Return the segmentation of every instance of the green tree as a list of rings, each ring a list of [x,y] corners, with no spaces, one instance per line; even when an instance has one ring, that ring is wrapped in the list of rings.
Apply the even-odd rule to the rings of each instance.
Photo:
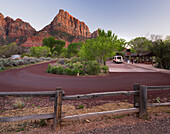
[[[57,51],[58,56],[61,54],[62,50],[66,43],[65,42],[65,41],[60,40],[56,40],[56,43],[54,47],[55,47],[54,50],[55,51]]]
[[[118,54],[123,56],[125,52],[124,50],[126,49],[126,44],[127,44],[126,40],[125,40],[121,38],[119,39],[118,39],[116,47],[116,50]]]
[[[74,55],[72,56],[77,56],[80,49],[83,43],[84,42],[76,42],[74,43],[70,43],[68,46],[68,53],[70,56]]]
[[[0,47],[0,57],[10,57],[11,55],[18,54],[23,54],[26,50],[22,47],[16,45],[18,44],[14,43],[9,43],[11,44],[5,45]]]
[[[50,54],[50,48],[46,46],[40,46],[36,47],[32,47],[30,48],[30,52],[31,56],[38,57],[46,57],[50,56],[51,52]]]
[[[158,67],[160,67],[166,69],[170,69],[170,42],[165,41],[164,43],[162,40],[158,40],[154,42],[152,42],[152,44],[151,51],[156,55],[156,59],[158,63]]]
[[[107,34],[104,30],[100,30],[100,28],[98,31],[99,35],[98,37],[94,39],[90,39],[86,40],[82,47],[80,51],[80,57],[87,60],[96,60],[100,61],[100,63],[105,65],[106,63],[106,59],[111,56],[112,57],[114,50],[115,50],[118,43],[118,41],[117,36],[110,31],[107,32]]]
[[[138,37],[136,38],[131,40],[128,44],[128,45],[138,53],[142,53],[144,51],[149,51],[149,50],[151,46],[151,40],[150,42],[147,38],[143,37]]]
[[[55,37],[52,37],[51,35],[51,37],[43,39],[43,46],[46,46],[50,48],[51,55],[52,54],[53,54],[55,50],[57,52],[58,56],[59,56],[62,50],[62,49],[65,45],[65,41],[57,40],[56,41]]]

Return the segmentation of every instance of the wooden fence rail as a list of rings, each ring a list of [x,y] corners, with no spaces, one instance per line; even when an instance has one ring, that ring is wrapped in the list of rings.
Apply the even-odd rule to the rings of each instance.
[[[36,97],[50,97],[50,101],[55,101],[54,106],[54,113],[44,114],[34,115],[30,115],[11,117],[0,117],[0,122],[7,122],[18,121],[40,119],[53,119],[53,126],[54,130],[61,127],[60,126],[61,121],[74,121],[81,120],[98,117],[100,116],[111,115],[127,114],[132,113],[139,113],[139,117],[142,118],[146,116],[147,116],[147,106],[169,105],[170,105],[170,103],[152,104],[147,104],[147,91],[167,90],[169,90],[170,86],[147,86],[138,84],[134,84],[134,91],[124,91],[110,92],[96,93],[76,95],[65,96],[64,90],[63,92],[61,88],[56,88],[56,91],[35,92],[0,92],[0,97],[7,96],[26,97],[31,97],[29,96]],[[134,97],[134,108],[125,109],[121,109],[117,110],[100,112],[89,113],[78,115],[68,116],[62,117],[62,100],[75,100],[86,99],[90,99],[98,97],[115,96],[117,95],[133,95]]]

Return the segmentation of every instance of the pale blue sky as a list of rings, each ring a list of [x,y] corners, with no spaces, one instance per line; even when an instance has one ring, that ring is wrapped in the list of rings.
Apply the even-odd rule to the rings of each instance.
[[[19,18],[23,19],[24,21],[28,22],[37,30],[41,30],[45,26],[50,23],[53,19],[58,13],[59,9],[63,9],[69,12],[73,16],[84,22],[89,27],[90,33],[99,28],[106,30],[111,30],[120,37],[129,40],[134,38],[138,36],[145,36],[149,34],[153,34],[170,35],[170,0],[0,0],[0,11],[5,17],[8,16],[14,19]]]

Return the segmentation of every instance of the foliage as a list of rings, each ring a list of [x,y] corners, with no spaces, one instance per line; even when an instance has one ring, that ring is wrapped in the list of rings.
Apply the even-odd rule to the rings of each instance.
[[[34,57],[46,57],[50,56],[51,52],[50,54],[50,49],[46,46],[39,46],[37,47],[31,47],[30,50],[30,55]]]
[[[68,55],[71,56],[78,56],[78,53],[83,43],[84,42],[80,42],[76,43],[77,42],[73,43],[70,43],[68,46]]]
[[[102,66],[101,68],[106,74],[109,69],[108,66]]]
[[[154,42],[152,42],[152,44],[151,51],[156,55],[156,59],[158,63],[158,67],[160,67],[166,69],[170,69],[170,42],[165,41],[164,43],[162,40],[158,40]]]
[[[128,46],[132,47],[130,48],[136,51],[135,52],[139,53],[138,54],[143,52],[144,51],[148,51],[149,50],[151,45],[151,40],[150,42],[147,38],[143,37],[138,37],[136,38],[131,40],[128,44]]]
[[[84,68],[86,73],[90,75],[94,75],[100,73],[101,69],[99,63],[98,62],[93,60],[94,61],[88,61],[83,63],[85,63],[85,67]]]
[[[60,57],[60,58],[69,57],[68,54],[68,48],[64,48],[61,50]]]
[[[11,57],[11,55],[18,54],[23,54],[26,50],[22,47],[16,45],[18,44],[14,43],[10,43],[12,44],[5,45],[0,47],[0,57]]]
[[[102,64],[104,63],[105,65],[106,60],[108,57],[112,57],[113,55],[114,50],[116,50],[118,42],[117,36],[110,31],[107,32],[107,33],[103,30],[98,30],[99,36],[97,38],[93,39],[89,39],[85,41],[85,44],[83,44],[80,50],[79,54],[82,60],[97,60]]]
[[[23,108],[25,105],[25,103],[19,100],[20,101],[16,101],[14,105],[15,108]]]
[[[57,40],[56,41],[55,37],[52,37],[51,35],[51,37],[43,39],[43,46],[46,46],[50,48],[51,55],[52,54],[56,51],[58,55],[59,56],[62,51],[62,49],[65,45],[65,41]]]
[[[62,74],[67,75],[71,75],[75,76],[80,75],[84,75],[88,74],[89,75],[93,75],[97,74],[101,72],[100,64],[96,61],[92,60],[93,61],[80,61],[80,59],[73,57],[75,58],[69,59],[62,59],[53,64],[49,64],[47,69],[47,73],[59,74],[64,75]],[[107,67],[103,67],[103,70],[108,70],[107,69]],[[106,72],[108,71],[104,71]]]
[[[83,109],[84,107],[84,105],[79,105],[78,107],[79,109]]]
[[[48,57],[49,58],[42,57],[38,58],[30,57],[26,57],[26,56],[22,59],[17,59],[13,60],[10,58],[0,58],[0,69],[2,67],[4,70],[4,67],[10,67],[24,65],[31,64],[44,61],[49,61],[53,59]]]
[[[46,119],[42,119],[39,121],[39,125],[42,127],[47,126],[47,120]]]
[[[55,37],[58,38],[65,38],[63,39],[70,41],[68,42],[72,42],[74,40],[75,36],[72,35],[65,32],[60,31],[58,30],[54,30],[56,31],[52,31],[50,34]]]
[[[121,38],[119,39],[118,40],[117,44],[116,49],[118,53],[122,53],[123,50],[126,49],[126,44],[127,44],[126,40],[125,40]]]

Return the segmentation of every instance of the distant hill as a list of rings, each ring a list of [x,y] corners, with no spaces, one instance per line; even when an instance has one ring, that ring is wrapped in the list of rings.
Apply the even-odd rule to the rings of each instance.
[[[70,15],[67,11],[61,10],[59,10],[59,12],[50,24],[46,26],[41,30],[40,31],[36,31],[29,23],[25,22],[18,18],[19,19],[13,20],[12,18],[8,17],[4,18],[4,17],[0,12],[0,46],[14,42],[15,42],[19,45],[26,46],[24,47],[41,46],[42,44],[42,40],[50,36],[54,36],[57,40],[58,39],[66,41],[66,45],[73,42],[83,41],[89,38],[93,38],[97,37],[97,30],[95,31],[91,34],[88,27],[85,23],[80,21],[74,17]]]

